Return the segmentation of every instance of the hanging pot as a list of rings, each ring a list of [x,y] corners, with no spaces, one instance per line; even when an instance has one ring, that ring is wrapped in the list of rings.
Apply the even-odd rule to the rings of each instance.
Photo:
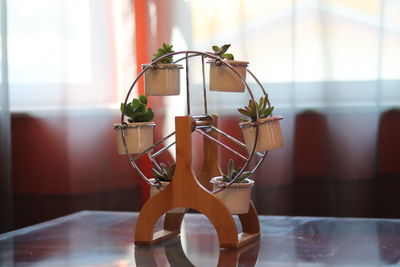
[[[119,154],[127,154],[124,146],[122,137],[121,130],[124,130],[125,138],[126,145],[129,153],[132,154],[138,154],[144,151],[153,145],[153,127],[155,127],[155,122],[136,122],[134,123],[129,123],[127,128],[124,128],[120,125],[115,125],[114,127],[117,131],[117,146]]]
[[[153,64],[144,74],[144,87],[145,95],[150,96],[180,95],[180,71],[183,67],[179,64]],[[142,65],[142,70],[149,65],[147,64]]]
[[[273,149],[283,147],[283,140],[281,132],[280,121],[284,117],[278,116],[264,118],[259,120],[258,134],[257,143],[255,151],[258,152],[262,152]],[[256,134],[256,124],[253,122],[247,121],[245,122],[241,122],[239,125],[242,129],[244,137],[248,152],[251,153],[254,145]]]
[[[245,214],[248,212],[250,203],[251,189],[254,185],[254,181],[249,179],[243,179],[247,182],[235,183],[231,184],[230,186],[219,192],[214,195],[222,201],[232,214]],[[213,185],[213,190],[219,189],[221,184],[224,184],[222,176],[218,176],[211,179],[210,181]]]
[[[213,91],[238,92],[245,92],[245,85],[238,75],[231,69],[226,65],[222,63],[218,60],[213,60],[208,62],[210,65],[210,90]],[[249,63],[243,61],[225,60],[225,62],[229,63],[243,78],[245,81],[246,77],[247,67]]]
[[[152,186],[150,188],[150,197],[152,197],[155,195],[160,192],[160,190],[163,190],[169,185],[169,182],[161,181],[160,180],[161,185],[160,189],[159,191],[158,189]],[[186,209],[185,207],[177,207],[179,208],[175,208],[168,211],[167,213],[183,213],[187,210]],[[153,183],[157,182],[155,178],[150,178],[152,179],[148,179]]]

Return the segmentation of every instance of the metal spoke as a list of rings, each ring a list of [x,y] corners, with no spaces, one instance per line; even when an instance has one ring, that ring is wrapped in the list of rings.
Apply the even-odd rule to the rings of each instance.
[[[230,140],[243,147],[247,147],[247,145],[238,140],[231,136],[226,133],[218,128],[212,125],[211,124],[211,128],[221,134],[228,138]]]
[[[160,166],[154,158],[155,157],[152,157],[151,153],[148,153],[148,155],[150,159],[159,171],[161,171],[161,167]]]
[[[133,158],[130,158],[130,161],[135,161],[139,158],[146,153],[150,151],[155,147],[166,140],[167,139],[174,135],[176,133],[174,132],[171,133],[165,137],[161,139],[155,143],[150,147],[141,153],[137,155]]]
[[[131,161],[131,164],[136,170],[143,179],[149,184],[153,186],[153,185],[147,178],[140,169],[135,163],[134,161]]]
[[[212,141],[220,145],[226,149],[237,155],[243,159],[247,161],[248,160],[247,157],[246,157],[242,155],[238,152],[226,145],[221,142],[213,137],[203,132],[202,130],[196,129],[196,131],[210,139]]]
[[[190,99],[189,82],[189,67],[188,56],[188,52],[185,53],[186,59],[186,85],[187,101],[187,115],[190,115]]]
[[[207,103],[207,96],[206,89],[205,74],[204,57],[204,55],[202,55],[202,74],[203,86],[203,90],[204,106],[204,110],[205,114],[208,114]]]
[[[176,142],[175,141],[170,144],[162,148],[153,154],[152,153],[151,158],[154,158],[160,155],[160,154],[174,145],[175,145]]]

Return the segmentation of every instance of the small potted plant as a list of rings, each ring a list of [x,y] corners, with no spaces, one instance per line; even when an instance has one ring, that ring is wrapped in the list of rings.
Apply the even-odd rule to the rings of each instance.
[[[261,97],[258,104],[255,100],[249,100],[249,104],[243,108],[239,108],[238,111],[243,115],[250,119],[242,119],[242,121],[239,125],[242,129],[247,149],[250,154],[253,149],[256,139],[256,135],[257,125],[258,123],[258,133],[257,144],[255,150],[257,152],[261,152],[272,149],[282,147],[283,145],[283,140],[280,125],[280,120],[284,118],[280,116],[272,116],[273,106],[271,106],[268,100],[267,94],[265,97]],[[257,110],[259,115],[259,119],[257,122],[257,114]]]
[[[159,182],[160,184],[160,188],[158,189],[152,186],[150,190],[150,197],[154,196],[156,194],[161,190],[165,189],[169,184],[171,181],[175,171],[175,164],[167,164],[161,163],[160,166],[160,170],[158,170],[154,168],[152,169],[154,177],[149,180],[153,183],[155,183]],[[167,212],[170,213],[180,213],[185,212],[185,208],[183,207],[178,207],[180,208],[175,208]]]
[[[223,187],[234,179],[236,179],[236,181],[226,188],[220,192],[216,193],[216,197],[220,199],[228,208],[232,214],[244,214],[248,212],[251,193],[251,189],[254,184],[254,181],[247,178],[251,175],[251,171],[243,171],[240,176],[236,178],[239,172],[242,168],[235,169],[233,159],[230,159],[228,164],[227,171],[225,175],[212,178],[210,182],[213,184],[213,189],[215,190],[221,187]]]
[[[242,76],[245,81],[246,75],[247,70],[248,62],[242,61],[238,61],[234,60],[234,56],[230,53],[226,53],[230,46],[230,44],[226,44],[221,47],[217,46],[212,46],[214,53],[212,53],[220,58],[220,60],[213,60],[209,61],[210,65],[210,90],[213,91],[240,92],[244,92],[245,88],[245,85],[238,75],[231,69],[225,64],[221,63],[221,59],[228,63]]]
[[[180,95],[180,69],[182,69],[182,65],[178,64],[173,64],[173,55],[164,58],[160,60],[156,63],[150,65],[149,69],[145,72],[144,77],[144,91],[147,96]],[[175,52],[172,49],[173,45],[163,43],[162,47],[154,54],[153,53],[152,62],[164,55]],[[143,64],[142,69],[146,68],[150,64]]]
[[[117,141],[117,145],[119,154],[127,154],[123,143],[122,135],[121,131],[124,131],[126,145],[129,153],[132,154],[137,154],[142,152],[149,148],[153,143],[153,128],[155,125],[155,123],[151,121],[154,119],[154,114],[151,108],[147,108],[147,97],[143,95],[140,95],[139,98],[134,98],[131,102],[127,103],[124,110],[124,103],[121,103],[120,109],[128,118],[128,122],[127,127],[120,125],[114,125],[114,129],[118,130]]]

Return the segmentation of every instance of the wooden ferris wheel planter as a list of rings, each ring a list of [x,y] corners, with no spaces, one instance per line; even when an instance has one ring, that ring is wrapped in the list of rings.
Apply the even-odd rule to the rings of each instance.
[[[175,173],[171,182],[165,189],[148,200],[145,204],[140,212],[137,222],[135,232],[135,245],[151,245],[179,234],[184,213],[176,214],[167,213],[165,219],[163,229],[155,233],[153,231],[155,225],[159,218],[169,210],[179,207],[183,207],[195,209],[205,215],[213,224],[216,230],[221,248],[239,248],[259,238],[260,234],[260,226],[256,210],[252,202],[250,206],[248,213],[239,215],[239,218],[242,225],[243,232],[238,234],[232,214],[226,206],[216,197],[205,189],[196,178],[192,168],[192,159],[191,136],[193,127],[196,126],[196,121],[190,116],[175,117],[176,139],[176,166]],[[209,165],[209,169],[203,168],[202,173],[209,172],[218,170],[218,163],[214,160],[214,166]],[[205,152],[215,151],[216,144],[206,143],[204,145]]]
[[[243,75],[234,69],[232,65],[209,53],[193,51],[181,51],[167,54],[146,65],[131,86],[123,104],[126,107],[129,96],[137,81],[161,59],[182,53],[185,57],[175,62],[185,59],[187,111],[187,116],[181,116],[175,117],[175,131],[133,157],[127,146],[123,129],[128,127],[124,121],[124,108],[121,117],[121,136],[126,152],[131,164],[150,185],[161,190],[150,198],[141,209],[137,222],[134,235],[134,244],[139,245],[152,245],[180,234],[180,230],[185,213],[189,208],[193,209],[205,215],[215,227],[221,248],[238,248],[258,239],[260,235],[260,224],[254,204],[250,201],[247,213],[238,214],[239,219],[242,226],[242,232],[238,233],[235,221],[230,210],[216,194],[229,187],[242,173],[254,155],[257,155],[260,159],[251,172],[252,175],[266,156],[268,152],[260,153],[256,151],[259,133],[259,112],[257,112],[254,135],[255,139],[253,148],[247,148],[249,154],[247,158],[217,139],[221,135],[245,149],[246,145],[218,128],[218,116],[209,114],[207,108],[207,96],[205,82],[204,65],[205,59],[220,60],[219,64],[229,69],[236,74],[247,90],[253,102],[254,97]],[[147,152],[155,167],[160,168],[154,158],[174,144],[176,147],[176,161],[175,172],[167,187],[161,187],[160,181],[152,182],[140,170],[134,161]],[[204,103],[204,115],[196,116],[190,116],[189,64],[188,59],[195,56],[201,56],[203,81]],[[210,179],[222,175],[218,160],[218,145],[222,146],[246,161],[242,168],[233,179],[222,187],[213,191]],[[192,168],[192,135],[194,131],[203,135],[203,164],[197,178]],[[152,154],[153,149],[175,134],[175,142],[167,145]],[[156,223],[165,213],[163,229],[154,233]],[[263,91],[264,96],[268,95],[262,85],[247,68],[247,73],[253,78]]]

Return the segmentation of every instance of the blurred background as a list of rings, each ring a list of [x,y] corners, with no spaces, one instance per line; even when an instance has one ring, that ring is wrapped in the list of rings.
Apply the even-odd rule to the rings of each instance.
[[[281,124],[286,147],[270,151],[265,161],[257,171],[253,196],[258,212],[264,215],[289,215],[400,218],[400,210],[397,205],[400,186],[400,1],[392,0],[234,0],[57,0],[1,0],[1,16],[0,168],[1,174],[0,185],[1,233],[85,209],[138,211],[148,196],[148,188],[138,177],[126,157],[117,155],[113,125],[120,120],[119,106],[143,63],[149,63],[152,54],[163,42],[174,44],[174,51],[185,50],[210,51],[212,45],[232,44],[230,50],[238,60],[250,61],[249,68],[265,86],[276,113],[285,117]],[[248,94],[208,93],[210,113],[219,115],[221,129],[242,140],[237,109],[248,102]],[[173,116],[186,114],[185,93],[179,96],[150,98],[151,105],[156,111],[156,141],[174,129]],[[202,92],[201,65],[193,61],[190,66],[191,98],[192,113],[202,114]],[[201,137],[195,137],[195,172],[201,165]],[[222,170],[232,155],[222,150],[220,156]],[[173,160],[174,154],[172,149],[159,160]],[[142,90],[135,87],[135,96]],[[143,161],[141,168],[150,168]]]

